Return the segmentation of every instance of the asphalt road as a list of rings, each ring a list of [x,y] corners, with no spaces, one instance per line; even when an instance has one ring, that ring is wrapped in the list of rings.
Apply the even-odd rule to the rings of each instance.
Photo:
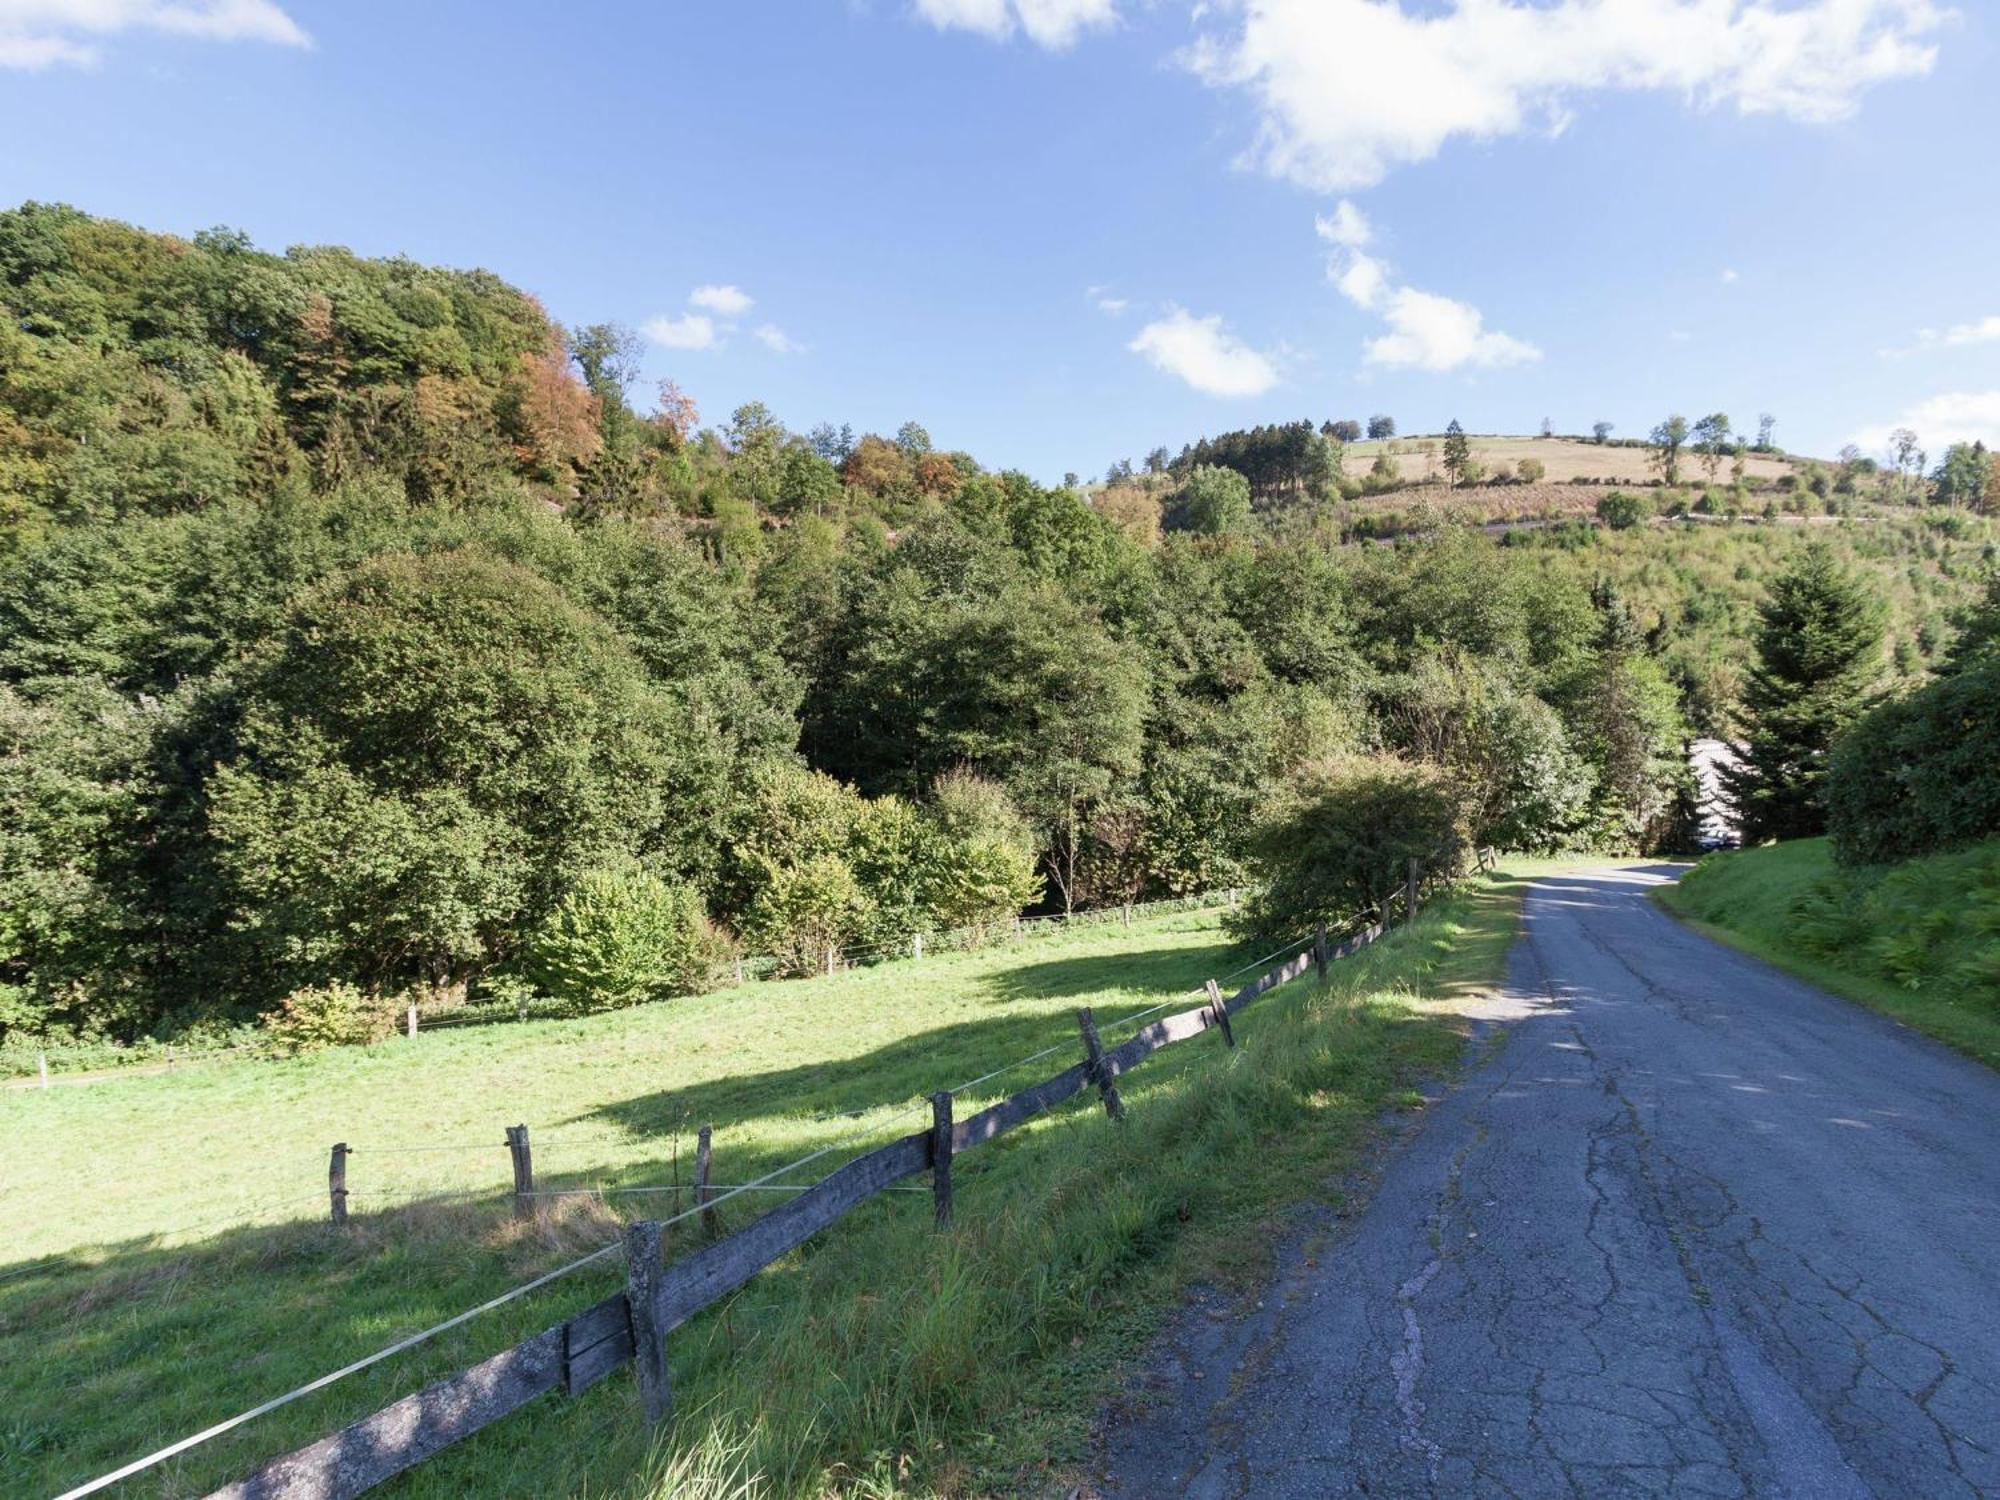
[[[1468,1496],[2000,1497],[2000,1074],[1694,934],[1657,909],[1645,893],[1673,872],[1638,868],[1543,879],[1531,890],[1505,996],[1518,1013],[1385,1168],[1368,1206],[1324,1244],[1301,1238],[1255,1311],[1196,1306],[1163,1342],[1144,1408],[1109,1428],[1101,1489],[1117,1497]]]

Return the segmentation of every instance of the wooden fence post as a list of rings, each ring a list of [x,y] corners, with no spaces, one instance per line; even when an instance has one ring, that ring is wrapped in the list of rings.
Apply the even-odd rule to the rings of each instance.
[[[1216,980],[1210,978],[1206,985],[1211,1014],[1214,1018],[1214,1024],[1218,1025],[1222,1031],[1226,1043],[1231,1049],[1235,1046],[1232,1029],[1225,1002]]]
[[[662,1225],[657,1221],[639,1221],[626,1226],[627,1273],[626,1297],[632,1334],[635,1365],[644,1417],[649,1424],[659,1423],[670,1409],[672,1396],[663,1338],[656,1314],[656,1292],[662,1272]]]
[[[1123,1119],[1123,1105],[1113,1077],[1104,1070],[1104,1053],[1091,1008],[1085,1007],[1077,1011],[1078,1023],[1086,1051],[1087,1075],[1097,1084],[1107,1114],[1114,1119]]]
[[[514,1180],[514,1213],[517,1218],[531,1218],[534,1213],[534,1184],[529,1130],[525,1123],[506,1128],[506,1139],[512,1161]]]
[[[39,1088],[46,1089],[50,1087],[49,1073],[46,1055],[46,1051],[39,1051],[38,1057]]]
[[[1408,870],[1405,897],[1405,925],[1415,921],[1418,911],[1418,896],[1420,864],[1417,858],[1411,857],[1408,862]]]
[[[827,950],[825,972],[828,977],[834,976],[838,949],[832,945]]]
[[[418,1033],[419,1027],[419,1015],[418,1006],[415,1001],[411,1001],[408,1006],[406,1019],[407,1035],[413,1039]]]
[[[329,1169],[329,1189],[331,1220],[334,1225],[344,1225],[348,1222],[346,1175],[346,1160],[349,1150],[347,1143],[335,1143],[331,1149]]]
[[[718,1215],[710,1205],[712,1194],[710,1187],[712,1126],[704,1124],[698,1129],[696,1159],[696,1202],[701,1211],[701,1222],[704,1233],[712,1238],[718,1233]]]
[[[913,951],[912,956],[914,960],[921,960],[923,956],[923,935],[920,931],[913,936]]]
[[[1322,921],[1317,924],[1313,953],[1318,978],[1323,982],[1327,977],[1329,961],[1329,947],[1326,923]]]
[[[933,1176],[933,1193],[936,1225],[940,1229],[949,1229],[952,1221],[952,1192],[951,1169],[953,1153],[953,1112],[952,1097],[949,1092],[940,1091],[931,1096],[933,1120],[929,1146],[930,1163]]]

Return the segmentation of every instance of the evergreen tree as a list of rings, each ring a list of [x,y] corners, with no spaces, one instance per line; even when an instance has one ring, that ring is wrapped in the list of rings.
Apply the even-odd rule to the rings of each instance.
[[[1814,544],[1773,583],[1754,641],[1757,659],[1744,692],[1748,738],[1740,766],[1723,772],[1724,788],[1737,809],[1745,842],[1813,836],[1825,831],[1825,812],[1821,785],[1831,745],[1867,706],[1866,696],[1879,667],[1884,632],[1879,610],[1861,583],[1841,567],[1824,544]]]
[[[1443,446],[1443,462],[1450,482],[1454,487],[1465,482],[1471,463],[1470,444],[1459,421],[1454,418],[1448,426]]]

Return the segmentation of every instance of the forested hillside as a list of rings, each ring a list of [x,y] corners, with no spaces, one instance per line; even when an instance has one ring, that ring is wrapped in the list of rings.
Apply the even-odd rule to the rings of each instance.
[[[1776,526],[1492,536],[1428,519],[1394,545],[1354,545],[1354,516],[1303,467],[1258,476],[1258,504],[1222,440],[1091,497],[936,448],[916,421],[887,437],[823,425],[801,435],[756,403],[709,427],[673,383],[635,403],[635,340],[612,325],[565,329],[497,277],[303,246],[274,256],[222,231],[183,241],[51,206],[0,213],[0,950],[0,1025],[12,1039],[222,1035],[267,1013],[304,1034],[368,1035],[395,998],[538,992],[584,1009],[699,988],[744,948],[807,970],[832,946],[1238,882],[1267,834],[1338,787],[1389,786],[1442,811],[1422,834],[1436,859],[1473,840],[1529,849],[1674,847],[1692,818],[1683,739],[1732,724],[1743,689],[1741,644],[1765,584],[1804,542]],[[1878,679],[1915,675],[1949,646],[1951,613],[1993,551],[1988,522],[1912,511],[1820,529],[1892,609]]]

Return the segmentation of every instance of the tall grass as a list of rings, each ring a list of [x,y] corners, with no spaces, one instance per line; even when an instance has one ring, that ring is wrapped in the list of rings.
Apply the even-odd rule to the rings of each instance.
[[[1835,865],[1826,839],[1811,839],[1711,856],[1660,897],[1665,904],[1737,945],[1859,1002],[1884,1011],[1992,1065],[2000,1067],[2000,838],[1967,849],[1888,866],[1845,868]]]

